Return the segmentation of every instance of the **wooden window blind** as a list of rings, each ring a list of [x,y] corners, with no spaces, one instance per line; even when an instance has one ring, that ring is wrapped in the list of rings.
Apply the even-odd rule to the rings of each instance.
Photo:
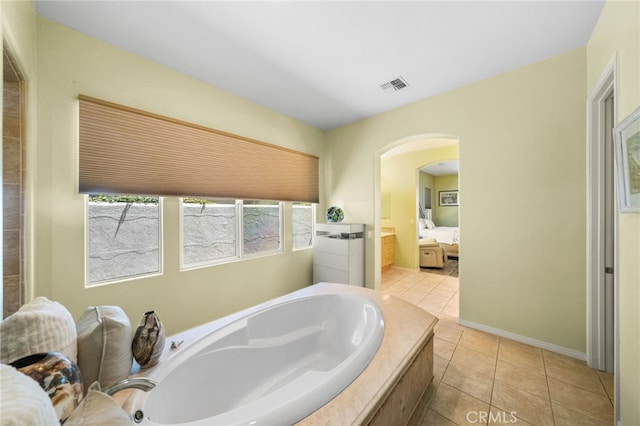
[[[92,193],[142,194],[172,196],[200,196],[245,199],[319,202],[319,184],[318,157],[262,142],[97,99],[79,95],[79,193]]]

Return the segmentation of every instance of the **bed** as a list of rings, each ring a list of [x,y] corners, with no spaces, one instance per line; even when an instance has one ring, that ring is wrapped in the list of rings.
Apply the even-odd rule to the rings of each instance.
[[[459,251],[458,251],[460,239],[459,234],[459,227],[435,226],[432,220],[424,219],[419,219],[419,239],[424,239],[433,238],[444,247],[448,257],[459,257]]]

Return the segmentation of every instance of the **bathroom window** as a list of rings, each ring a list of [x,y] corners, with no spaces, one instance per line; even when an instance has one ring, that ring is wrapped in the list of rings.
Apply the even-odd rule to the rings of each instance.
[[[274,253],[282,251],[282,210],[280,202],[266,201],[244,201],[242,204],[242,234],[243,248],[242,252],[244,256],[250,256],[260,254]]]
[[[280,252],[282,251],[282,203],[274,201],[260,201],[183,198],[182,203],[182,268],[189,268],[230,261],[248,257]]]
[[[161,200],[157,197],[118,195],[87,195],[86,280],[89,286],[161,273]]]
[[[184,198],[182,202],[182,265],[187,266],[197,266],[236,258],[238,252],[237,225],[238,221],[237,214],[237,200],[211,199],[200,199]]]
[[[292,225],[293,247],[294,250],[309,248],[313,246],[314,227],[315,219],[315,204],[309,203],[292,203]]]

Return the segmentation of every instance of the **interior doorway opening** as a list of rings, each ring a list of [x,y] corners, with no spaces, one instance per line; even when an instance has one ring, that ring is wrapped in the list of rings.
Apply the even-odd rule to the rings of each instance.
[[[459,211],[460,202],[459,189],[459,162],[456,158],[451,160],[442,160],[430,163],[418,169],[417,203],[418,207],[418,228],[417,232],[419,240],[434,240],[443,248],[447,258],[459,259],[460,228]],[[424,266],[421,260],[420,267]]]
[[[420,214],[418,205],[419,169],[429,163],[459,159],[458,138],[452,135],[433,134],[414,136],[393,142],[376,153],[375,158],[374,182],[375,194],[375,240],[374,244],[375,250],[376,271],[375,284],[379,288],[381,273],[381,229],[393,230],[396,250],[393,267],[411,270],[419,270],[418,231]]]

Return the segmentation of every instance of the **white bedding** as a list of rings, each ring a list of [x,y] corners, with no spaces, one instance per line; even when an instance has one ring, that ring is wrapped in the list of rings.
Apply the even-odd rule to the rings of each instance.
[[[419,230],[419,239],[434,238],[438,243],[455,244],[459,244],[459,227],[441,227],[443,226],[430,229],[425,228]]]

